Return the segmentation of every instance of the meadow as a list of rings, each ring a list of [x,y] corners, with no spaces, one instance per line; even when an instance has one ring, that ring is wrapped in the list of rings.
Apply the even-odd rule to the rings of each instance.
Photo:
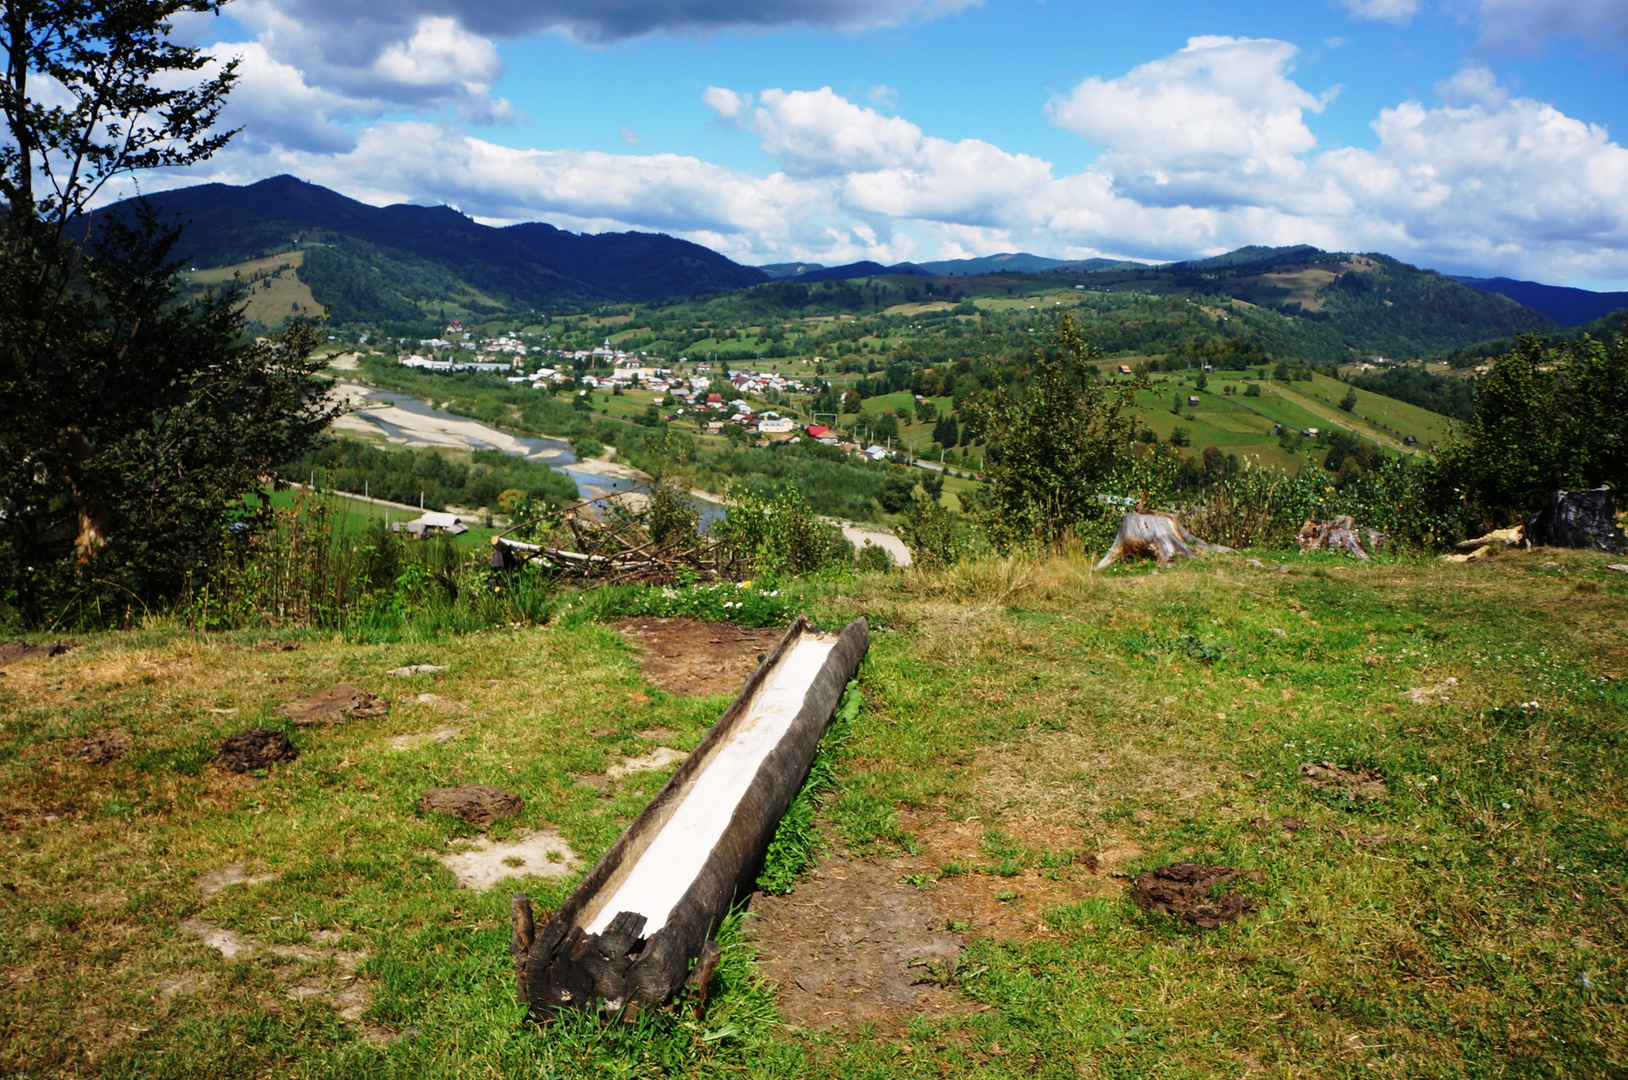
[[[683,589],[556,593],[532,621],[459,634],[350,635],[276,628],[203,634],[166,622],[79,637],[68,653],[5,664],[0,697],[0,1073],[10,1076],[1082,1077],[1611,1077],[1628,1070],[1628,928],[1624,925],[1628,579],[1588,553],[1533,550],[1470,565],[1381,557],[1370,563],[1260,551],[1094,574],[1084,551],[915,571]],[[637,645],[608,624],[626,614],[694,614],[778,626],[802,609],[828,627],[865,614],[875,637],[858,682],[864,705],[821,748],[831,779],[807,825],[820,861],[785,897],[756,896],[722,932],[725,955],[706,1011],[621,1024],[577,1015],[537,1029],[520,1014],[507,953],[509,894],[523,888],[549,909],[635,815],[729,700],[664,692],[640,669]],[[424,789],[466,780],[521,793],[525,810],[488,830],[492,842],[549,836],[552,862],[485,889],[460,888],[441,858],[479,839],[475,828],[415,808]],[[1139,908],[1128,897],[1138,873],[1185,860],[1233,867],[1248,911],[1209,930]],[[340,681],[388,698],[388,715],[331,727],[295,728],[277,705]],[[211,764],[219,740],[252,725],[285,730],[300,756],[241,776]],[[94,765],[78,742],[116,728],[129,738],[123,757]],[[1304,767],[1328,764],[1364,778],[1354,787],[1308,782]],[[438,673],[386,675],[413,663],[444,666]],[[664,748],[665,766],[629,769]]]

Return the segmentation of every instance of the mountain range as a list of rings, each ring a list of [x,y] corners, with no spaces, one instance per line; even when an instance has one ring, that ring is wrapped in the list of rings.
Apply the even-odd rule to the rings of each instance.
[[[1628,293],[1602,293],[1507,279],[1449,278],[1380,256],[1335,255],[1310,246],[1246,247],[1217,257],[1158,265],[1105,259],[1059,260],[1017,251],[975,258],[884,265],[870,260],[832,267],[809,262],[747,267],[701,245],[659,233],[575,234],[538,221],[499,228],[482,224],[451,207],[400,204],[379,208],[285,174],[244,186],[205,184],[145,196],[160,218],[184,226],[177,253],[189,268],[240,268],[245,279],[296,277],[308,304],[260,305],[256,317],[278,321],[290,311],[327,306],[336,322],[427,323],[451,314],[494,315],[605,303],[660,303],[727,293],[772,282],[815,283],[871,278],[984,278],[1054,280],[1089,289],[1224,294],[1304,319],[1335,318],[1370,286],[1383,282],[1385,308],[1403,304],[1415,325],[1438,312],[1455,341],[1582,324],[1628,304]],[[1397,327],[1403,351],[1420,335]],[[1399,322],[1399,314],[1371,313],[1373,323]],[[97,215],[125,214],[130,204],[117,202]],[[1387,348],[1383,334],[1360,347]]]

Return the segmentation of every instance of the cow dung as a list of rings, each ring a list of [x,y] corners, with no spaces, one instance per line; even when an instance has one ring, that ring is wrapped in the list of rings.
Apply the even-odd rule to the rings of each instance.
[[[1298,771],[1303,783],[1317,790],[1328,792],[1351,799],[1385,800],[1388,796],[1388,787],[1385,779],[1379,772],[1369,769],[1348,770],[1327,761],[1319,763],[1307,761],[1301,764]]]
[[[1254,902],[1235,891],[1228,891],[1215,901],[1210,898],[1210,888],[1243,877],[1259,880],[1262,876],[1258,871],[1249,873],[1232,867],[1183,862],[1143,872],[1134,881],[1130,896],[1133,902],[1144,911],[1155,912],[1180,919],[1204,929],[1216,929],[1223,923],[1233,922],[1254,908]]]
[[[349,684],[339,684],[282,705],[278,708],[300,727],[342,724],[351,719],[372,719],[384,716],[388,710],[388,702]]]
[[[293,761],[298,755],[298,750],[283,731],[270,728],[253,728],[234,734],[222,742],[215,761],[221,768],[241,774],[256,769],[265,768],[278,761]]]
[[[418,808],[421,813],[437,812],[447,814],[479,828],[489,827],[496,820],[517,815],[524,806],[520,796],[489,785],[465,783],[449,787],[441,787],[428,789],[419,801]]]
[[[86,737],[67,740],[63,751],[69,756],[94,765],[110,764],[124,756],[133,745],[131,737],[123,729],[111,728],[95,732]]]

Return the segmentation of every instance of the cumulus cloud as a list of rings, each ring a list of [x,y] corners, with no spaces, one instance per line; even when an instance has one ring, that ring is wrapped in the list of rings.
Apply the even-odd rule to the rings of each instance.
[[[1327,100],[1292,80],[1293,46],[1280,42],[1198,37],[1172,56],[1137,67],[1119,79],[1089,79],[1051,104],[1052,118],[1102,148],[1094,164],[1062,176],[1047,161],[976,139],[948,141],[823,88],[812,90],[708,88],[701,97],[720,123],[758,141],[777,164],[766,176],[681,155],[519,149],[496,145],[444,124],[391,121],[352,132],[345,124],[348,100],[311,87],[298,70],[257,53],[247,57],[239,118],[255,131],[203,171],[145,178],[148,188],[217,179],[240,183],[287,171],[371,202],[448,202],[492,223],[539,219],[576,229],[655,229],[681,235],[748,262],[952,257],[1021,249],[1068,257],[1186,258],[1252,244],[1311,243],[1332,250],[1380,251],[1454,272],[1605,281],[1628,279],[1628,152],[1600,128],[1508,91],[1485,66],[1469,64],[1439,86],[1434,102],[1405,101],[1378,113],[1372,148],[1320,148],[1305,121]],[[299,117],[275,114],[280,99]]]
[[[1284,40],[1195,37],[1173,56],[1143,64],[1119,79],[1088,78],[1067,95],[1054,99],[1049,108],[1054,123],[1106,148],[1098,166],[1114,175],[1117,189],[1154,203],[1255,203],[1276,198],[1284,187],[1299,187],[1307,171],[1299,156],[1313,149],[1317,140],[1305,122],[1305,112],[1321,112],[1330,94],[1314,96],[1288,78],[1299,49]]]

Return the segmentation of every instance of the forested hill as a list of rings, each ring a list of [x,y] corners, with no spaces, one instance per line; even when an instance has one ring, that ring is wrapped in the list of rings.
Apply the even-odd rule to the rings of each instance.
[[[185,226],[178,255],[196,269],[229,266],[304,248],[298,275],[320,304],[333,305],[335,319],[412,319],[422,315],[427,304],[452,302],[468,310],[529,308],[598,301],[655,302],[732,290],[769,280],[759,269],[743,266],[708,248],[663,234],[641,233],[574,234],[539,222],[499,228],[483,225],[450,207],[403,205],[375,207],[290,176],[278,176],[246,186],[206,184],[146,196],[163,221],[178,221]],[[126,213],[129,205],[121,202],[97,212],[101,215]]]

